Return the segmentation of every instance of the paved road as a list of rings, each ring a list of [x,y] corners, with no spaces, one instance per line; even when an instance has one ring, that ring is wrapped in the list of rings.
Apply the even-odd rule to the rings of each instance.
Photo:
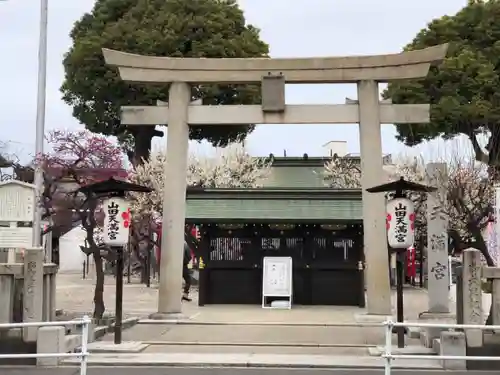
[[[267,369],[223,368],[178,368],[158,367],[154,368],[148,367],[123,367],[119,368],[103,367],[99,368],[93,367],[88,369],[87,375],[195,375],[384,375],[384,370],[352,369],[331,369],[327,370],[315,369]],[[42,369],[28,368],[8,368],[0,367],[0,373],[3,375],[79,375],[79,369],[75,368]],[[461,371],[395,370],[390,373],[396,375],[408,375],[412,374],[425,375],[497,375],[498,371]]]

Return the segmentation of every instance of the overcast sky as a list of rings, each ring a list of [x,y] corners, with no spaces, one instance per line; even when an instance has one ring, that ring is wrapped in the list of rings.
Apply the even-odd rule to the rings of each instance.
[[[248,22],[260,28],[262,39],[269,43],[272,57],[288,57],[335,56],[396,53],[415,36],[418,31],[434,18],[454,13],[466,4],[465,0],[240,0]],[[27,156],[34,151],[35,134],[38,38],[39,26],[39,0],[5,0],[0,2],[0,105],[0,118],[1,140],[10,141],[10,150]],[[93,7],[94,0],[49,0],[49,27],[46,128],[79,129],[83,126],[71,116],[71,109],[61,99],[59,88],[63,80],[62,56],[70,46],[69,32],[74,22]],[[289,125],[284,132],[283,125],[260,125],[248,139],[248,147],[254,155],[281,154],[285,148],[288,155],[323,155],[321,145],[330,140],[346,140],[351,152],[359,152],[358,125]],[[356,98],[356,89],[354,85],[288,85],[286,95],[287,104],[310,104],[343,103],[345,97]],[[398,153],[403,148],[394,138],[394,128],[386,124],[383,128],[383,149],[385,153]],[[193,145],[194,148],[207,148]]]

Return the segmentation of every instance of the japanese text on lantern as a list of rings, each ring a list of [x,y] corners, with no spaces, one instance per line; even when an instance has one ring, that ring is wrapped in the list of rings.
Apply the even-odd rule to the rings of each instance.
[[[119,205],[114,201],[110,201],[107,206],[108,222],[107,231],[108,229],[108,235],[109,239],[114,240],[116,240],[119,230],[120,230],[119,225],[117,218],[119,211]]]
[[[115,197],[106,200],[103,205],[105,213],[104,228],[104,243],[111,245],[124,245],[128,243],[129,227],[130,227],[131,219],[130,209],[126,200],[122,198]]]
[[[395,234],[397,242],[404,242],[409,229],[408,224],[405,219],[407,215],[407,207],[400,203],[395,207],[394,213],[396,222],[395,224],[396,228]]]
[[[414,226],[415,217],[413,204],[409,199],[403,198],[395,198],[387,203],[387,214],[386,221],[387,219],[388,241],[390,246],[394,248],[407,248],[413,245],[414,237]]]

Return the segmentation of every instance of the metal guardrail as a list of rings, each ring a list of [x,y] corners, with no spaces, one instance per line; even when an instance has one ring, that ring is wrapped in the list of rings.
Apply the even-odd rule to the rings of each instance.
[[[79,352],[67,353],[32,353],[10,354],[0,354],[0,359],[13,359],[17,358],[21,359],[46,358],[64,358],[73,357],[80,358],[80,375],[87,375],[87,362],[89,354],[88,349],[88,345],[89,331],[91,320],[88,316],[85,316],[81,319],[77,319],[69,321],[34,322],[14,323],[0,323],[0,329],[24,328],[27,327],[37,327],[58,326],[75,325],[82,326],[81,335],[82,338]]]
[[[413,322],[398,322],[386,321],[382,324],[385,326],[385,345],[384,352],[382,355],[385,361],[384,365],[385,375],[391,375],[391,370],[392,360],[397,359],[415,359],[438,360],[457,360],[490,361],[500,361],[500,357],[482,356],[461,356],[439,355],[392,354],[392,332],[394,327],[407,327],[430,328],[462,329],[463,330],[472,329],[484,331],[487,330],[500,330],[500,326],[488,325],[452,324],[442,323],[444,324],[423,323]]]

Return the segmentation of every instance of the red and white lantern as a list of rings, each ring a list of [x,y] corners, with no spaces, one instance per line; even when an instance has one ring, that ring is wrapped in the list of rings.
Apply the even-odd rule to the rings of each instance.
[[[122,246],[128,244],[129,238],[129,234],[131,223],[131,216],[130,207],[126,199],[119,197],[112,197],[104,200],[103,205],[104,214],[103,239],[104,243],[113,246]]]
[[[387,234],[389,246],[396,249],[406,249],[414,245],[415,219],[414,204],[410,199],[404,198],[396,198],[387,202],[386,209],[387,214],[386,218]]]

